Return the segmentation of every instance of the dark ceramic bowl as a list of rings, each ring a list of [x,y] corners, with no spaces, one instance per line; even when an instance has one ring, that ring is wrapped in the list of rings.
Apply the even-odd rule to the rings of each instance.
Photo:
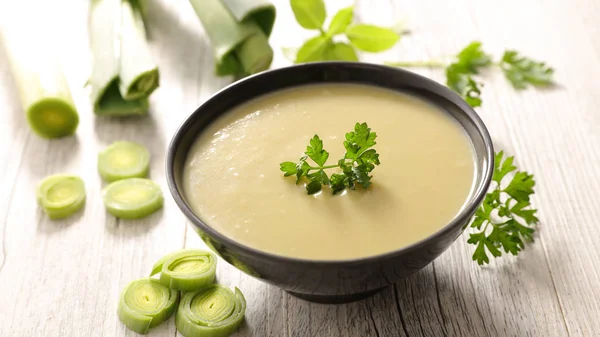
[[[422,269],[448,248],[451,243],[461,234],[484,197],[492,178],[494,154],[491,139],[485,126],[474,110],[460,97],[446,87],[419,75],[405,70],[372,64],[352,62],[324,62],[298,65],[264,72],[236,82],[217,93],[189,116],[176,132],[169,146],[166,167],[169,188],[178,206],[192,223],[204,242],[221,257],[242,271],[285,290],[295,296],[314,302],[335,303],[347,302],[366,297]],[[236,242],[213,229],[191,210],[182,193],[182,169],[191,144],[208,124],[234,107],[258,96],[282,89],[300,85],[325,82],[336,83],[357,83],[376,86],[417,95],[437,105],[457,120],[464,127],[474,146],[476,166],[475,186],[464,208],[456,218],[437,232],[421,241],[394,251],[376,256],[349,260],[318,261],[285,257],[261,251]]]

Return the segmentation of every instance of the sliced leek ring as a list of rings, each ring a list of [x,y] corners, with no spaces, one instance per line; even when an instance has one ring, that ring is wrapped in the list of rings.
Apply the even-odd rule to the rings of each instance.
[[[152,276],[160,272],[160,280],[162,284],[172,289],[184,291],[194,291],[213,283],[215,279],[216,267],[217,259],[215,255],[208,251],[196,249],[184,249],[169,254],[160,259],[154,266],[150,276]]]
[[[124,219],[135,219],[142,218],[151,214],[162,208],[164,200],[162,192],[159,186],[151,180],[142,178],[129,178],[113,182],[106,186],[102,191],[102,197],[108,212],[116,217]]]
[[[38,183],[36,191],[37,200],[44,210],[47,215],[52,219],[56,219],[68,217],[78,211],[85,203],[86,198],[85,185],[81,178],[73,175],[58,174],[49,176]]]
[[[244,318],[246,307],[246,302],[244,297],[237,287],[233,293],[229,288],[218,284],[213,284],[194,292],[188,292],[183,294],[176,316],[175,321],[177,329],[184,337],[226,337],[231,335],[238,329]]]
[[[151,328],[155,327],[170,317],[175,310],[178,299],[178,292],[163,285],[156,279],[145,278],[133,281],[126,286],[121,294],[117,312],[120,320],[130,329],[141,334],[146,334]]]
[[[111,182],[123,179],[136,177],[143,178],[148,177],[150,158],[149,151],[142,145],[134,142],[126,141],[115,141],[98,154],[98,171],[102,178],[107,182]]]

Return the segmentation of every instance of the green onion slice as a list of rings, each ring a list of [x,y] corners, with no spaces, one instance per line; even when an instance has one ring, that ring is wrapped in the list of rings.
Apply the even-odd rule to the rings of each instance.
[[[235,290],[235,294],[227,287],[217,284],[213,284],[194,292],[188,292],[183,294],[175,319],[177,329],[184,337],[224,337],[229,336],[235,332],[243,321],[246,308],[246,302],[244,297],[237,287]]]
[[[47,177],[38,183],[36,191],[37,200],[44,210],[47,215],[52,219],[56,219],[68,217],[78,211],[85,203],[86,198],[85,185],[81,178],[71,175],[58,174]]]
[[[119,218],[126,219],[138,219],[150,215],[162,207],[164,198],[161,190],[159,186],[151,180],[143,178],[129,178],[113,182],[106,186],[102,191],[102,195],[107,211],[111,214]]]
[[[215,255],[208,251],[195,249],[184,249],[169,254],[160,259],[154,266],[150,276],[152,276],[160,272],[160,282],[172,289],[184,291],[193,291],[213,283],[215,278],[217,260]]]
[[[178,292],[168,288],[155,279],[145,278],[133,281],[126,286],[121,294],[118,309],[118,315],[120,320],[130,329],[141,334],[146,334],[151,328],[155,327],[170,317],[175,310],[178,298]]]
[[[129,178],[138,177],[142,178],[147,177],[149,169],[150,155],[148,150],[143,146],[137,143],[128,141],[118,141],[113,143],[98,154],[98,169],[99,173],[104,180],[108,182]]]
[[[252,74],[268,69],[272,61],[273,52],[268,42],[268,37],[271,33],[276,14],[275,6],[265,0],[189,0],[192,6],[205,29],[213,47],[216,67],[216,74],[220,76],[232,75],[241,76]]]

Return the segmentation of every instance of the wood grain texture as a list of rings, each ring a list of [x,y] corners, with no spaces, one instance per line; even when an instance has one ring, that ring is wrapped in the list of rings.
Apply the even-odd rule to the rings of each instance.
[[[516,156],[518,166],[535,174],[538,183],[533,201],[540,210],[541,223],[536,242],[517,257],[503,257],[482,268],[469,259],[473,249],[462,236],[446,253],[419,273],[364,301],[334,307],[305,302],[245,275],[221,260],[218,269],[219,282],[242,289],[248,301],[246,322],[235,336],[275,337],[518,336],[597,336],[600,329],[600,229],[595,211],[600,210],[600,122],[598,89],[600,85],[600,3],[594,0],[509,0],[498,2],[467,0],[444,1],[360,0],[356,2],[357,21],[389,26],[403,19],[410,32],[392,51],[363,57],[364,62],[418,60],[451,55],[472,40],[482,40],[485,49],[498,56],[507,48],[513,48],[556,67],[557,88],[515,92],[497,70],[485,74],[484,106],[478,110],[491,131],[496,147]],[[62,38],[56,45],[82,119],[76,137],[47,141],[32,134],[26,125],[4,52],[0,47],[0,184],[5,192],[0,195],[0,289],[0,336],[136,336],[121,325],[116,316],[117,295],[127,282],[146,275],[154,261],[173,249],[204,246],[168,194],[163,211],[139,221],[118,221],[106,214],[99,194],[102,184],[95,169],[97,151],[117,139],[128,139],[145,143],[152,152],[151,175],[167,193],[164,175],[164,155],[171,135],[186,116],[231,79],[214,77],[212,54],[202,28],[187,1],[149,0],[150,44],[161,71],[161,87],[151,96],[151,116],[134,120],[110,120],[93,117],[85,83],[89,68],[85,1],[57,0],[43,12],[62,16],[51,25]],[[34,185],[46,175],[60,172],[78,173],[86,182],[88,199],[84,210],[70,219],[50,222],[35,205]],[[275,51],[274,67],[289,65],[280,47],[295,47],[312,34],[296,25],[287,0],[277,0],[278,17],[271,41]],[[33,0],[0,3],[0,24],[13,23]],[[150,332],[150,336],[178,336],[172,320]],[[443,72],[432,69],[414,69],[420,73],[443,82]],[[351,1],[328,1],[330,13]]]

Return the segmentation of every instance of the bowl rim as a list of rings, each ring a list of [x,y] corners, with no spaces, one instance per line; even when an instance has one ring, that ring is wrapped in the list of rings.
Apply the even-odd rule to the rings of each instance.
[[[210,237],[215,237],[226,246],[233,246],[237,250],[252,256],[258,256],[267,260],[288,264],[303,265],[315,267],[350,266],[360,265],[391,258],[422,248],[430,242],[451,232],[458,226],[462,226],[467,223],[471,214],[475,212],[482,202],[492,181],[494,166],[494,153],[493,142],[486,126],[475,110],[459,95],[447,87],[433,80],[419,74],[400,68],[378,64],[359,62],[326,61],[300,64],[268,70],[243,78],[230,84],[219,90],[201,104],[190,114],[184,119],[175,132],[168,146],[165,171],[169,190],[177,205],[187,218],[194,226],[198,227]],[[176,148],[186,134],[187,130],[202,110],[202,106],[225,95],[235,87],[242,86],[256,78],[291,71],[298,68],[319,68],[340,67],[346,70],[358,69],[371,71],[382,70],[393,72],[417,79],[428,85],[424,90],[443,97],[456,105],[461,112],[465,114],[482,138],[485,151],[481,182],[471,190],[471,196],[464,204],[456,216],[440,229],[420,240],[397,249],[382,253],[358,258],[321,260],[291,257],[265,251],[238,242],[214,229],[198,217],[190,208],[184,200],[176,184],[174,171]],[[347,81],[350,83],[360,84],[360,82]]]

